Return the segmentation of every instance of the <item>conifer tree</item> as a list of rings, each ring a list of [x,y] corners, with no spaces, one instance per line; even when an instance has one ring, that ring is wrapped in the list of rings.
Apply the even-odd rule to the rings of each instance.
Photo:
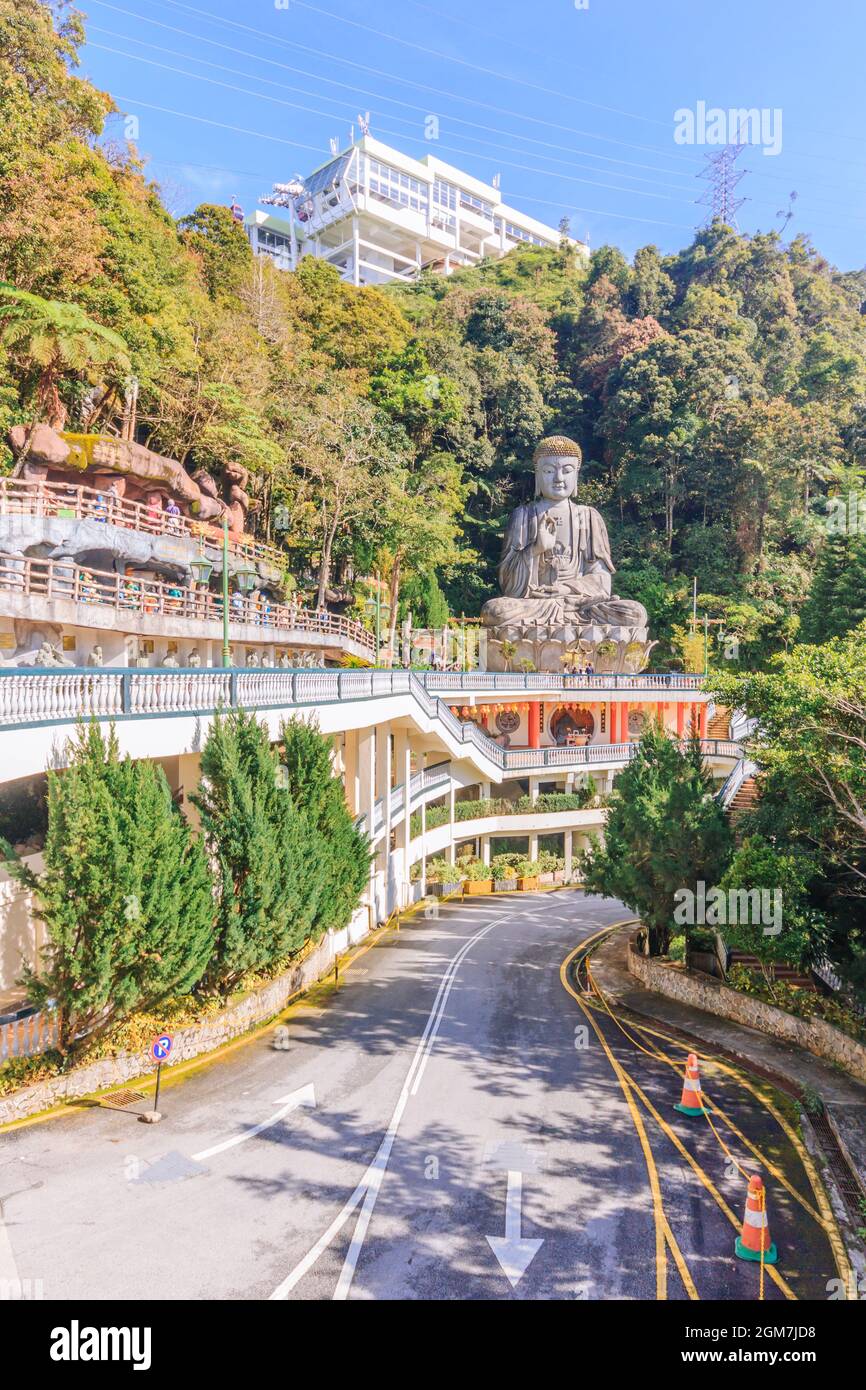
[[[643,735],[631,761],[617,779],[610,799],[603,846],[597,840],[581,859],[581,871],[587,891],[618,899],[639,916],[648,930],[651,954],[663,953],[669,941],[677,889],[696,891],[698,881],[714,887],[726,868],[731,852],[731,834],[725,813],[712,796],[712,781],[703,763],[699,742],[695,740],[683,751],[653,722]]]
[[[135,1012],[154,1008],[167,998],[189,992],[203,974],[212,950],[214,909],[211,879],[203,847],[174,803],[162,769],[154,762],[121,760],[113,728],[105,740],[97,723],[79,729],[67,770],[48,773],[48,823],[43,872],[35,873],[14,858],[8,865],[12,874],[33,892],[37,914],[44,923],[49,944],[38,974],[26,969],[23,977],[34,1004],[54,1001],[59,1012],[59,1051],[70,1056]]]
[[[367,839],[356,828],[347,808],[343,785],[332,764],[332,744],[312,724],[296,719],[283,725],[281,758],[286,771],[288,790],[296,807],[306,818],[318,844],[315,851],[324,873],[313,921],[313,935],[319,935],[330,927],[340,929],[349,921],[367,881],[370,864],[370,851]]]
[[[267,731],[253,715],[237,709],[214,721],[201,758],[202,782],[193,801],[199,810],[207,845],[218,871],[216,944],[207,976],[207,985],[227,995],[247,971],[265,968],[297,951],[309,934],[318,903],[321,868],[308,824],[284,789],[276,753],[271,749]]]

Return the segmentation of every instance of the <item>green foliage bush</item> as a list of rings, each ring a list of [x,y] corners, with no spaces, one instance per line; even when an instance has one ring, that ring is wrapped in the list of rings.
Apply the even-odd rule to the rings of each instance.
[[[33,1004],[56,1006],[59,1016],[59,1051],[69,1056],[134,1013],[191,990],[206,971],[214,948],[214,909],[212,883],[204,848],[174,803],[161,768],[155,762],[121,760],[113,728],[106,739],[95,722],[80,728],[70,747],[70,762],[65,772],[48,772],[48,825],[44,851],[44,870],[37,874],[12,856],[8,867],[13,876],[33,892],[36,912],[45,925],[48,944],[38,976],[27,967],[22,976]]]

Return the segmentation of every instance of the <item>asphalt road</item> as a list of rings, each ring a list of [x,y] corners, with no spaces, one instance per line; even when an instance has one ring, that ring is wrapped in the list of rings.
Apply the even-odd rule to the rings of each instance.
[[[587,1015],[560,978],[560,965],[578,943],[628,914],[617,904],[563,892],[446,904],[432,920],[418,916],[358,956],[335,992],[321,989],[291,1012],[284,1036],[268,1031],[163,1087],[161,1124],[147,1127],[130,1114],[95,1105],[0,1135],[0,1276],[40,1282],[46,1299],[616,1299],[756,1298],[759,1270],[732,1257],[734,1229],[722,1206],[742,1217],[745,1183],[704,1123],[675,1114],[680,1085],[671,1067],[640,1052],[602,1011]],[[780,1249],[781,1285],[765,1277],[765,1297],[824,1298],[837,1269],[793,1131],[735,1078],[711,1068],[711,1093],[742,1136],[717,1123],[735,1158],[757,1167],[748,1139],[780,1177],[767,1172],[771,1232]],[[635,1093],[636,1084],[664,1122],[665,1130]]]

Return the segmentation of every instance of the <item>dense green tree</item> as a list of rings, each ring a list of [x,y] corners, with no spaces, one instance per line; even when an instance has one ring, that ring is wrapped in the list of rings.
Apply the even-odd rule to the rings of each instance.
[[[811,856],[816,870],[808,885],[808,905],[824,920],[826,953],[842,977],[866,995],[866,684],[866,623],[853,632],[818,645],[801,645],[775,659],[770,670],[716,678],[716,697],[757,720],[757,730],[750,743],[750,753],[762,767],[760,801],[744,826],[745,833],[760,835],[776,848]]]
[[[302,945],[317,918],[324,868],[304,817],[284,790],[278,759],[263,725],[251,714],[238,709],[214,719],[201,758],[202,781],[193,801],[199,812],[206,844],[217,874],[217,909],[214,947],[206,975],[207,986],[224,994],[232,993],[246,972],[264,969],[288,957]]]
[[[153,1009],[170,997],[188,993],[200,979],[210,959],[214,936],[214,906],[211,881],[204,850],[174,802],[162,771],[156,762],[121,760],[114,730],[105,739],[95,722],[78,732],[66,771],[48,773],[48,821],[42,872],[37,873],[13,857],[7,866],[14,877],[33,892],[36,911],[45,926],[48,944],[38,971],[24,970],[29,999],[38,1004],[55,1003],[59,1014],[59,1050],[66,1056],[75,1054],[135,1012]]]
[[[319,887],[310,929],[314,937],[330,928],[340,930],[347,924],[368,881],[370,854],[367,838],[357,830],[347,808],[342,780],[333,767],[333,743],[307,722],[295,718],[281,729],[280,761],[285,774],[285,788],[299,815],[303,815],[312,835],[310,850],[319,871]]]
[[[671,935],[676,891],[686,889],[696,894],[699,881],[714,886],[725,871],[731,852],[731,837],[727,818],[713,796],[712,780],[702,760],[699,743],[694,742],[683,752],[654,722],[643,734],[626,769],[617,777],[609,800],[603,845],[597,841],[581,858],[580,871],[586,890],[619,899],[640,917],[647,929],[651,954],[665,952]]]
[[[758,835],[747,837],[735,853],[719,885],[724,893],[737,895],[749,908],[725,915],[732,919],[720,926],[727,945],[752,955],[757,959],[771,995],[774,987],[776,967],[781,964],[803,969],[822,957],[825,944],[825,925],[822,916],[810,905],[808,891],[817,869],[816,860],[802,852],[781,849]],[[762,894],[760,911],[757,900],[757,894]]]

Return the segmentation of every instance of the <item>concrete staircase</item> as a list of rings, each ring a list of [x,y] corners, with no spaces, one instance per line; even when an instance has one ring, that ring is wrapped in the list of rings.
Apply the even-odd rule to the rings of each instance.
[[[730,739],[731,735],[730,729],[731,713],[730,708],[719,706],[713,716],[709,721],[707,728],[707,737],[724,740]]]
[[[754,808],[759,798],[759,788],[757,774],[753,774],[744,780],[738,788],[727,808],[729,820],[736,834],[737,824],[744,814]]]

